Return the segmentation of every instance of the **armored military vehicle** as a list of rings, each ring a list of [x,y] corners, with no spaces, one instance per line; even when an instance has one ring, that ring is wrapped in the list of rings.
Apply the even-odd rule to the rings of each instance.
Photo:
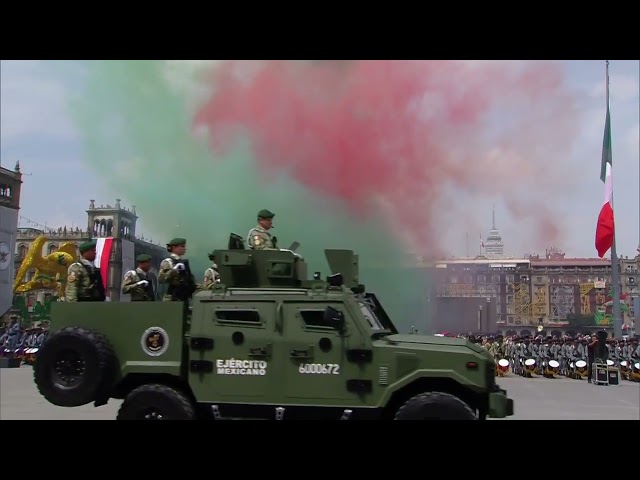
[[[51,310],[50,334],[34,367],[34,380],[41,394],[52,404],[69,408],[92,403],[98,407],[113,399],[124,399],[116,419],[218,419],[233,418],[285,420],[292,419],[389,419],[404,420],[504,418],[513,414],[513,401],[495,384],[495,362],[486,350],[462,339],[399,333],[375,294],[358,282],[358,256],[349,250],[324,250],[331,273],[323,279],[319,271],[308,278],[305,260],[292,250],[246,250],[242,239],[232,233],[228,247],[215,253],[221,280],[213,289],[194,293],[188,309],[182,302],[156,302],[56,303]]]

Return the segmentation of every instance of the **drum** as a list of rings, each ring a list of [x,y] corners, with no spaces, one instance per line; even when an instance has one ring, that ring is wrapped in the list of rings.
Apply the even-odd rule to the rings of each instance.
[[[498,361],[498,365],[503,368],[505,369],[509,367],[509,362],[508,360],[503,358]]]
[[[640,370],[640,362],[636,362],[634,365],[635,369]]]
[[[559,368],[559,362],[555,360],[550,360],[549,362],[549,366],[552,368],[556,369]]]
[[[533,366],[535,364],[535,360],[533,359],[529,359],[525,360],[525,365],[528,366]]]
[[[570,362],[570,368],[572,368],[573,369],[575,365],[574,362]]]
[[[624,360],[621,362],[621,366],[623,367],[627,367],[627,362],[628,361]]]
[[[576,363],[576,368],[585,368],[587,364],[586,363],[584,360],[578,360]]]
[[[26,354],[24,355],[28,355],[31,354],[33,349],[31,348],[27,348],[24,353]]]
[[[611,360],[607,360],[607,365],[609,366],[613,366],[614,364],[615,363]]]

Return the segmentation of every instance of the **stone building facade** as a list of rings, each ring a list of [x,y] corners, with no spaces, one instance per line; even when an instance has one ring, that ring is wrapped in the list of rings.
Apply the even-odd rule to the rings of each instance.
[[[14,264],[12,260],[12,253],[15,249],[16,233],[19,217],[22,176],[19,163],[15,164],[14,171],[0,166],[0,318],[12,307],[13,291]]]
[[[446,325],[446,318],[441,322],[436,320],[438,316],[448,317],[446,305],[451,305],[453,299],[485,298],[495,303],[495,310],[484,313],[495,318],[487,318],[485,325],[496,325],[497,330],[519,333],[526,331],[533,333],[541,324],[546,331],[567,331],[570,327],[566,316],[578,314],[594,316],[598,328],[612,329],[611,301],[611,268],[609,259],[565,258],[564,254],[553,249],[546,252],[544,257],[534,256],[524,259],[490,259],[484,258],[443,260],[427,265],[433,285],[428,297],[432,299],[431,313],[433,325]],[[633,258],[619,258],[624,328],[630,332],[635,328],[633,299],[640,296],[638,285],[640,278],[640,256]],[[475,324],[475,317],[467,322]]]

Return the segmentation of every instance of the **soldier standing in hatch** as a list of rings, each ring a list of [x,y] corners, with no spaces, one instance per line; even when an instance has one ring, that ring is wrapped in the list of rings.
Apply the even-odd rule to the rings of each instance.
[[[131,294],[131,301],[155,301],[155,296],[152,285],[148,279],[147,274],[151,267],[152,256],[146,254],[142,254],[137,256],[136,260],[138,263],[137,269],[129,271],[125,274],[122,287],[122,294]]]
[[[93,262],[96,256],[96,241],[89,241],[79,245],[80,256],[79,261],[69,266],[67,274],[67,280],[65,290],[65,301],[70,302],[102,302],[106,300],[106,294],[99,269],[94,266]]]
[[[159,283],[168,285],[167,291],[163,297],[163,301],[187,301],[196,288],[196,282],[190,270],[181,260],[182,256],[186,253],[186,239],[182,238],[175,238],[167,244],[167,249],[170,253],[170,256],[161,262],[158,278]]]
[[[268,210],[264,209],[258,212],[258,225],[250,230],[247,237],[247,243],[250,249],[259,250],[277,250],[276,237],[272,236],[269,231],[272,227],[274,214]]]
[[[212,266],[205,271],[203,284],[202,288],[207,289],[220,282],[220,277],[215,260],[214,252],[209,253],[209,258],[212,262]]]

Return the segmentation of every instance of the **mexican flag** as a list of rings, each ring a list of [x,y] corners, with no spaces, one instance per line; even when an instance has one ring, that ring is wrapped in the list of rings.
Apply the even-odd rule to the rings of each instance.
[[[607,69],[607,93],[606,91],[607,104],[605,125],[603,143],[601,169],[601,179],[605,186],[603,203],[598,218],[595,239],[595,244],[599,257],[602,258],[613,245],[614,239],[614,215],[612,201],[612,157],[611,134],[610,119],[609,96],[608,67]]]

